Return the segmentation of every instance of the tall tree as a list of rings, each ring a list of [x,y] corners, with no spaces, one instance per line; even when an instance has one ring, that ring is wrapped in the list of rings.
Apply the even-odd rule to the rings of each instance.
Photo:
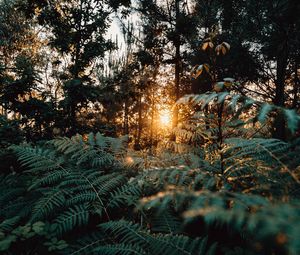
[[[168,0],[164,2],[149,0],[142,0],[140,10],[143,16],[155,18],[156,22],[152,28],[154,37],[160,38],[161,43],[159,46],[162,52],[164,58],[163,63],[173,65],[174,83],[173,95],[174,101],[177,101],[182,94],[181,89],[182,85],[180,81],[182,75],[183,57],[183,47],[187,42],[188,38],[194,33],[195,17],[189,14],[188,1],[178,0]],[[178,109],[174,106],[173,117],[173,126],[176,126],[178,122]]]
[[[252,48],[252,54],[255,54],[260,61],[259,72],[261,79],[258,80],[259,90],[254,91],[267,99],[268,98],[275,104],[279,106],[287,106],[290,97],[297,100],[298,95],[295,68],[299,62],[300,29],[300,19],[298,14],[300,9],[300,5],[299,1],[291,0],[277,0],[273,1],[251,1],[243,2],[238,4],[237,1],[231,1],[231,12],[236,14],[230,15],[237,18],[234,21],[227,18],[226,23],[229,29],[233,31],[239,31],[245,43],[249,44]],[[273,135],[275,138],[286,139],[285,119],[280,115],[275,119]],[[289,79],[289,73],[294,73],[294,79]],[[288,92],[290,86],[294,88],[292,93]],[[223,10],[228,12],[228,8]]]
[[[67,131],[70,135],[74,134],[81,129],[77,120],[77,116],[80,112],[82,108],[87,106],[89,102],[96,101],[98,96],[93,73],[93,65],[97,59],[102,58],[107,50],[111,49],[113,45],[111,41],[105,38],[105,34],[109,26],[110,18],[111,13],[122,4],[128,5],[131,1],[101,1],[77,0],[67,1],[63,0],[51,1],[27,1],[27,10],[29,15],[34,14],[40,23],[48,28],[51,34],[49,44],[52,48],[58,51],[61,55],[67,57],[67,71],[61,77],[63,83],[64,99],[61,103],[61,107],[65,110]]]
[[[43,64],[43,59],[40,53],[41,48],[43,44],[42,40],[39,36],[39,31],[34,21],[26,18],[23,11],[15,12],[18,8],[19,1],[2,1],[0,5],[0,17],[1,21],[0,50],[1,61],[0,76],[0,98],[2,109],[2,113],[8,117],[16,119],[25,132],[26,137],[29,141],[38,137],[49,137],[50,133],[50,128],[53,123],[55,113],[52,109],[51,102],[46,101],[46,97],[40,89],[41,77],[39,73],[39,69]]]

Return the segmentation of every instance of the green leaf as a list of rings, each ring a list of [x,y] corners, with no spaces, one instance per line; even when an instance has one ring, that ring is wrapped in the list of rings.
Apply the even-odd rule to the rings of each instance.
[[[225,99],[228,94],[229,96],[229,93],[227,92],[222,92],[224,93],[219,93],[218,98],[218,103],[220,103],[224,102]]]
[[[297,131],[299,123],[300,118],[299,116],[294,109],[283,109],[283,112],[285,116],[287,121],[287,125],[289,129],[292,133],[295,133]]]
[[[33,231],[38,234],[42,233],[43,229],[44,231],[45,223],[43,222],[39,221],[35,223],[32,225],[32,227]]]
[[[257,118],[259,122],[264,123],[265,123],[266,119],[266,118],[269,113],[273,108],[274,107],[270,104],[267,103],[263,104],[259,111],[259,113]]]
[[[14,235],[10,235],[8,236],[3,240],[0,241],[0,251],[4,251],[9,249],[10,245],[15,241],[16,241],[16,236]]]

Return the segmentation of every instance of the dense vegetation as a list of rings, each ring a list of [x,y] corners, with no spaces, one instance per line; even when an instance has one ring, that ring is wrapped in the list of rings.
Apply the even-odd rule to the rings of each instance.
[[[193,0],[100,0],[38,0],[0,0],[0,236],[0,253],[9,255],[26,254],[76,254],[127,255],[139,254],[180,255],[209,255],[300,254],[300,92],[299,88],[300,32],[300,3],[296,0],[255,1]],[[114,35],[109,34],[117,23],[121,29]]]

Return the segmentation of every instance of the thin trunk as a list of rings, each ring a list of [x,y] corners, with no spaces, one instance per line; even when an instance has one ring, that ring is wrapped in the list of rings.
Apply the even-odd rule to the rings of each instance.
[[[180,12],[179,5],[179,0],[176,0],[175,7],[176,16],[176,20],[175,29],[177,38],[176,39],[174,42],[175,48],[175,98],[176,102],[179,98],[180,96],[180,57],[181,59],[180,52],[180,36],[178,30]],[[173,128],[177,126],[178,122],[178,106],[174,107],[173,116],[173,122],[172,124]]]
[[[221,173],[223,176],[224,172],[224,156],[222,151],[223,147],[223,139],[224,141],[223,134],[222,126],[223,124],[223,118],[222,120],[224,107],[224,102],[222,102],[218,107],[218,141],[218,146],[220,158],[220,163]]]
[[[150,131],[150,153],[151,155],[153,151],[152,150],[153,142],[154,126],[154,122],[155,106],[154,98],[155,98],[154,90],[152,90],[152,100],[151,115]]]
[[[273,101],[274,104],[281,107],[284,107],[285,101],[285,94],[284,96],[285,88],[285,82],[286,70],[288,62],[288,48],[287,42],[282,45],[281,46],[281,50],[279,50],[277,58],[277,78],[275,82],[275,97]],[[274,122],[274,126],[273,137],[279,139],[285,140],[286,136],[285,135],[285,121],[284,117],[282,113],[279,113],[276,118]]]
[[[128,135],[129,133],[129,112],[128,99],[126,99],[124,105],[124,135]]]
[[[140,94],[138,102],[138,120],[137,131],[137,135],[135,145],[136,149],[140,149],[140,143],[142,131],[143,126],[142,125],[142,105],[141,98],[142,98]]]
[[[75,79],[79,79],[79,72],[80,74],[79,67],[80,54],[81,44],[81,25],[82,19],[83,3],[84,2],[80,1],[80,16],[78,26],[78,32],[79,34],[78,39],[76,43],[76,47],[74,65],[73,78]],[[75,135],[78,131],[77,125],[78,126],[76,115],[77,105],[76,99],[77,100],[74,96],[73,96],[73,98],[71,94],[71,100],[69,109],[70,123],[70,135]]]
[[[292,108],[296,108],[298,103],[298,96],[300,81],[299,83],[298,70],[297,72],[298,68],[299,64],[298,64],[297,60],[296,60],[294,68],[294,76],[295,74],[294,80],[293,97],[293,99]]]
[[[231,27],[232,21],[234,17],[233,1],[232,0],[228,0],[223,2],[223,26],[224,30],[229,31]]]

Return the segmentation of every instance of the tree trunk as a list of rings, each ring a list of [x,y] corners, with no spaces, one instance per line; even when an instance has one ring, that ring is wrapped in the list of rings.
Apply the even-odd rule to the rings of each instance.
[[[137,131],[137,135],[135,143],[135,149],[138,150],[141,148],[140,143],[142,131],[143,126],[142,125],[142,103],[141,99],[142,97],[143,96],[139,95],[138,106],[138,120]]]
[[[129,114],[128,99],[126,99],[124,105],[124,135],[128,135],[129,133]]]
[[[297,60],[295,61],[294,72],[294,76],[295,74],[294,80],[293,97],[293,99],[292,108],[296,108],[298,104],[298,100],[299,86],[300,84],[298,74],[298,68],[299,64]]]
[[[276,106],[284,107],[285,103],[285,94],[284,96],[285,88],[285,82],[286,70],[288,62],[288,49],[287,42],[285,42],[285,43],[281,45],[279,52],[278,50],[277,61],[277,70],[276,68],[277,77],[275,83],[276,88],[275,89],[275,96],[273,102]],[[285,140],[286,137],[285,132],[285,119],[282,113],[278,113],[278,114],[274,122],[274,124],[273,137],[279,139]]]
[[[180,49],[180,36],[178,33],[178,24],[180,12],[179,7],[179,0],[176,0],[175,6],[176,18],[176,29],[175,27],[176,35],[176,40],[174,41],[175,49],[176,53],[175,51],[175,98],[176,102],[179,98],[180,94]],[[172,126],[173,128],[177,126],[178,122],[178,106],[174,107],[173,116],[173,121]]]

